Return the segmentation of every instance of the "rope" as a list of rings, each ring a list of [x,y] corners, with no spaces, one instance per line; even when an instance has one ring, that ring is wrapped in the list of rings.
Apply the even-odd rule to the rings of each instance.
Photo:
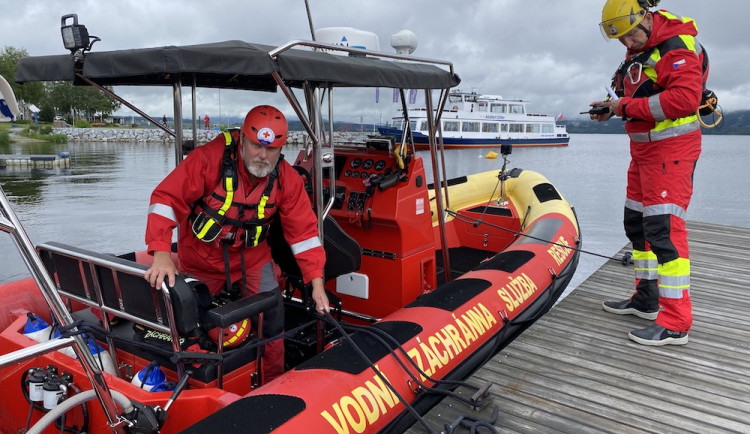
[[[415,419],[419,421],[428,432],[432,434],[437,434],[427,423],[411,404],[406,400],[404,398],[380,371],[362,350],[359,346],[357,346],[349,335],[343,328],[329,313],[325,313],[324,317],[326,321],[334,325],[342,336],[350,345],[361,358],[376,374],[388,387],[412,415]]]
[[[485,222],[481,220],[467,216],[458,214],[457,212],[450,210],[446,210],[447,213],[451,215],[456,219],[463,222],[472,224],[476,227],[482,224],[487,225],[495,229],[499,229],[516,235],[517,236],[522,236],[546,243],[552,244],[561,247],[570,249],[575,251],[610,260],[620,261],[622,259],[602,254],[563,244],[537,237],[515,230],[510,229],[500,226]]]
[[[715,97],[709,98],[700,106],[696,112],[700,125],[705,128],[713,128],[719,125],[723,120],[723,115],[720,107],[718,107],[718,99]],[[702,120],[701,110],[708,109],[714,116],[716,120],[712,123],[707,123]]]

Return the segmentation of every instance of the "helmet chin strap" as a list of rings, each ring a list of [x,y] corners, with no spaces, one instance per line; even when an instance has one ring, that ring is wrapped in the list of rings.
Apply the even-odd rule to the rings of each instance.
[[[647,36],[648,39],[650,39],[651,35],[651,30],[648,29],[640,23],[639,22],[636,27],[641,29]]]

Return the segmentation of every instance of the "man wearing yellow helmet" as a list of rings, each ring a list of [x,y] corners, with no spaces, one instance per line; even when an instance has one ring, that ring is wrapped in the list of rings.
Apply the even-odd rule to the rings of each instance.
[[[708,60],[701,45],[696,41],[697,26],[692,19],[675,15],[665,10],[649,11],[659,0],[607,0],[602,11],[601,31],[609,39],[618,39],[627,49],[625,60],[614,74],[612,86],[616,97],[590,103],[608,110],[603,114],[592,114],[591,119],[605,121],[614,116],[621,116],[630,139],[631,160],[627,175],[628,181],[624,214],[625,232],[632,244],[635,267],[635,292],[630,299],[604,302],[603,309],[614,314],[629,314],[656,321],[652,326],[629,332],[629,338],[643,345],[686,344],[692,321],[692,310],[690,298],[690,267],[685,216],[693,190],[692,182],[695,165],[701,152],[701,132],[696,112],[700,104],[708,69]]]

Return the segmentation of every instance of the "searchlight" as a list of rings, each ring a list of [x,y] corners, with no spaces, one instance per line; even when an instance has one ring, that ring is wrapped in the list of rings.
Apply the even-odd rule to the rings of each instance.
[[[81,24],[78,24],[78,19],[77,14],[68,14],[61,17],[61,31],[64,47],[70,51],[72,55],[82,55],[84,51],[89,51],[95,42],[101,39],[95,36],[90,36],[85,26]],[[72,20],[72,24],[68,23],[71,18]]]

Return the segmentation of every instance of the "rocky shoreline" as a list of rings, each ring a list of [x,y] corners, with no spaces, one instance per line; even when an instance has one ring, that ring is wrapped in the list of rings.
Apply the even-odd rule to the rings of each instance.
[[[172,142],[172,136],[157,128],[109,128],[53,128],[52,134],[65,134],[69,142]],[[363,141],[367,133],[342,132],[334,134],[337,142],[354,142]],[[197,144],[202,144],[208,142],[219,134],[219,130],[198,130],[196,136]],[[288,145],[302,145],[308,133],[300,131],[289,131]],[[182,131],[184,140],[191,141],[193,137],[192,130],[187,129]]]

